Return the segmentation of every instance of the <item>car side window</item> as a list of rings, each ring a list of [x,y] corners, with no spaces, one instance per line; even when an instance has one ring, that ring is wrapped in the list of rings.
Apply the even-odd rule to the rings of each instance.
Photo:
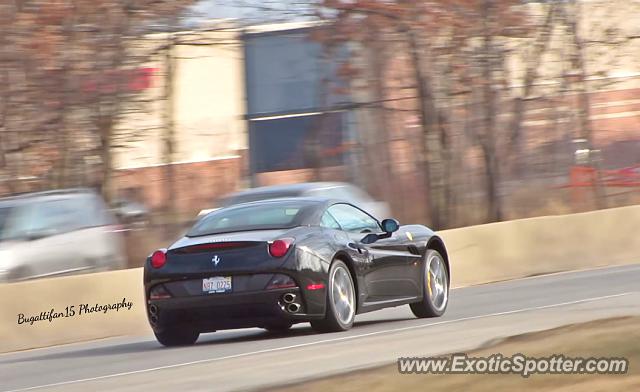
[[[380,227],[377,221],[372,217],[359,209],[347,204],[335,204],[327,210],[335,219],[342,228],[343,230],[353,232],[380,232]]]
[[[73,213],[69,213],[69,226],[70,230],[81,229],[103,225],[100,221],[100,216],[103,212],[98,203],[97,197],[90,195],[82,195],[72,199],[64,200],[68,207],[71,202]]]
[[[340,230],[341,228],[336,219],[327,212],[325,212],[322,217],[321,222],[321,227],[332,229]]]
[[[61,226],[65,224],[68,219],[66,215],[68,212],[60,202],[59,200],[53,200],[39,203],[32,205],[28,214],[22,224],[25,232],[30,235],[35,234],[42,236],[48,236],[58,234],[64,231]]]
[[[96,226],[100,226],[113,225],[117,223],[117,221],[113,214],[110,212],[106,204],[102,199],[102,198],[94,194],[91,198],[91,202],[88,206],[89,210],[88,212],[89,226],[95,227]]]
[[[43,202],[37,206],[34,212],[31,228],[34,232],[44,231],[51,233],[62,233],[74,230],[78,228],[77,215],[77,201],[65,199]]]
[[[82,196],[84,197],[78,197],[39,201],[30,203],[17,207],[11,218],[7,228],[2,234],[2,238],[21,238],[28,236],[35,235],[45,237],[72,231],[95,225],[91,218],[93,205],[90,203],[91,198]]]

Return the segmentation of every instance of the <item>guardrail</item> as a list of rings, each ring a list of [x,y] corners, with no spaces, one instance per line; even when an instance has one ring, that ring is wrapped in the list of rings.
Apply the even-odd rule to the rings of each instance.
[[[640,205],[576,214],[533,218],[468,227],[440,232],[447,245],[452,263],[453,287],[466,286],[551,272],[636,262],[640,261],[640,237],[637,230],[640,220]],[[0,352],[12,351],[114,336],[151,334],[146,318],[142,285],[142,268],[65,277],[0,285]]]

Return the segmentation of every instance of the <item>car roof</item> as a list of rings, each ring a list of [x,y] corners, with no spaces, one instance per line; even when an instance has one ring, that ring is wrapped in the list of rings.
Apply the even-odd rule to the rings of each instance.
[[[351,184],[340,182],[304,182],[306,183],[286,184],[265,186],[253,188],[229,194],[224,197],[229,198],[253,194],[266,193],[303,193],[307,191],[312,190],[327,188],[351,186]]]
[[[303,201],[308,202],[314,206],[316,210],[322,210],[334,204],[340,203],[349,204],[354,204],[346,200],[317,196],[305,196],[301,197],[284,197],[280,198],[256,200],[225,206],[210,212],[205,215],[204,216],[223,210],[228,210],[238,208],[242,208],[247,206],[271,203],[277,203],[281,204],[292,203]]]
[[[70,188],[68,189],[63,189],[19,194],[6,197],[0,198],[0,206],[7,207],[21,204],[41,201],[46,200],[68,198],[69,196],[86,195],[95,195],[96,193],[92,190],[88,188]]]
[[[254,205],[275,203],[282,204],[300,202],[300,201],[307,202],[318,205],[318,206],[331,204],[335,202],[345,202],[339,200],[318,196],[319,197],[313,196],[309,197],[305,196],[299,197],[285,197],[279,198],[258,200],[245,202],[231,205],[220,208],[223,209],[228,209],[245,206]]]

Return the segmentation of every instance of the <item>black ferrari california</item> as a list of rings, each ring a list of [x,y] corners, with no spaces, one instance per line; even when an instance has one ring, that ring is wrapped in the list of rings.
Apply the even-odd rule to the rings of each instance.
[[[148,319],[159,342],[167,346],[194,344],[200,333],[233,328],[260,327],[272,331],[284,331],[295,323],[310,322],[315,330],[325,332],[346,330],[352,327],[355,315],[383,308],[409,304],[417,318],[442,316],[447,306],[450,281],[450,266],[444,242],[433,231],[423,225],[400,225],[395,219],[386,219],[380,222],[356,206],[342,201],[313,198],[289,198],[246,203],[217,210],[200,219],[185,236],[166,249],[157,250],[147,258],[144,268],[144,285]]]

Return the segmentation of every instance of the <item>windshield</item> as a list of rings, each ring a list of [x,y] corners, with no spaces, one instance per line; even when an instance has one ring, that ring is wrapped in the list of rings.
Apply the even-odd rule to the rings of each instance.
[[[314,203],[301,201],[283,201],[281,202],[273,201],[264,203],[243,205],[218,210],[209,214],[199,221],[195,225],[186,235],[190,237],[232,232],[251,230],[259,230],[292,228],[300,225],[307,212],[313,207]]]

